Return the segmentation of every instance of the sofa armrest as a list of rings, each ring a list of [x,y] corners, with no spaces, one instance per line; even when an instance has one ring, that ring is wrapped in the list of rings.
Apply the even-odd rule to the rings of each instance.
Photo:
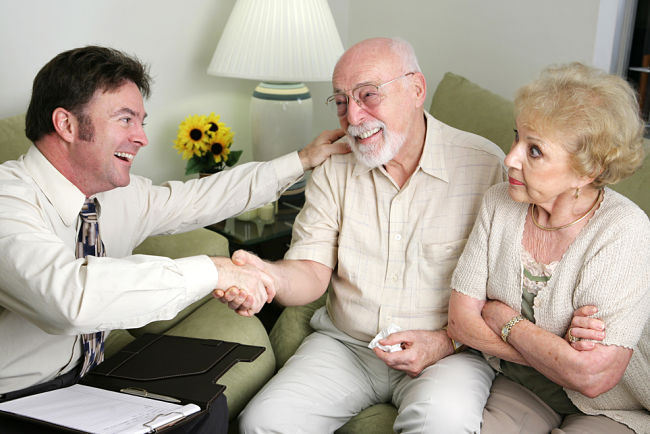
[[[148,238],[134,250],[134,254],[143,254],[169,257],[173,259],[204,254],[211,256],[229,256],[228,242],[226,238],[213,231],[204,228],[200,228],[192,231],[177,234],[153,236]],[[145,333],[154,333],[161,334],[178,324],[206,302],[213,298],[210,294],[195,302],[179,312],[174,318],[167,320],[155,321],[139,328],[128,330],[132,335],[137,337]]]
[[[303,339],[313,332],[310,323],[311,318],[316,310],[325,304],[327,293],[325,293],[320,298],[309,304],[302,306],[297,306],[285,307],[268,335],[275,355],[276,363],[276,370],[279,370],[295,352],[303,341]]]
[[[173,259],[204,254],[211,256],[229,256],[228,243],[227,239],[221,235],[208,229],[202,228],[191,231],[177,234],[152,236],[148,238],[142,243],[134,249],[134,254],[140,254],[162,256],[168,257]]]

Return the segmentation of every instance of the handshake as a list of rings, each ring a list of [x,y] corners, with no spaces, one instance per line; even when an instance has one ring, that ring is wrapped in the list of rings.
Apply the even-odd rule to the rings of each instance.
[[[222,257],[210,257],[218,270],[218,285],[213,291],[213,296],[226,304],[240,315],[249,317],[259,312],[265,303],[270,303],[275,296],[277,287],[277,280],[271,273],[272,264],[265,262],[252,253],[242,250],[238,250],[233,253],[232,258]]]

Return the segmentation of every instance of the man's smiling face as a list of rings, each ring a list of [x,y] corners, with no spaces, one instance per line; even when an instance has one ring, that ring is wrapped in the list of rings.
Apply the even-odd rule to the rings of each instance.
[[[130,169],[134,158],[140,148],[148,143],[143,127],[143,121],[146,116],[142,96],[139,89],[133,82],[127,81],[121,86],[112,91],[97,90],[92,98],[85,107],[83,116],[77,118],[78,127],[74,143],[71,144],[70,162],[74,170],[74,183],[88,196],[101,192],[128,185],[130,181]]]
[[[388,46],[377,43],[367,43],[352,48],[345,53],[336,66],[333,76],[333,92],[350,94],[364,84],[379,85],[395,80],[379,89],[381,103],[375,107],[360,106],[353,98],[349,96],[346,115],[339,117],[340,126],[348,133],[348,140],[353,151],[359,160],[369,166],[374,167],[385,164],[396,156],[407,139],[411,124],[413,110],[409,92],[404,91],[410,87],[411,75],[407,75],[402,60],[392,52]]]

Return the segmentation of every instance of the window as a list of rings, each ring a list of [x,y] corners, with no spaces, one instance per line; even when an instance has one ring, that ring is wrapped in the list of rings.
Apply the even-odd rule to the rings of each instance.
[[[638,93],[639,103],[642,115],[646,123],[646,135],[650,134],[650,28],[650,0],[637,0],[636,15],[629,56],[627,76],[628,81],[637,89]]]

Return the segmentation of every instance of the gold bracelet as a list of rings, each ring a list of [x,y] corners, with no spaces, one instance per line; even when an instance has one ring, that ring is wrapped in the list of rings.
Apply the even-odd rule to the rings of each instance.
[[[504,342],[508,344],[508,338],[512,328],[514,327],[514,325],[521,321],[527,319],[521,315],[517,315],[507,322],[503,327],[501,331],[501,336]]]

